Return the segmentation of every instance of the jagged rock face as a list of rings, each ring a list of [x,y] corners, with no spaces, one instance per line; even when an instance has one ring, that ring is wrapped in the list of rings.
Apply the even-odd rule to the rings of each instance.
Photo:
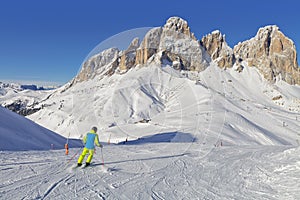
[[[178,17],[172,17],[168,19],[164,27],[161,35],[159,47],[159,51],[163,51],[166,53],[163,55],[167,55],[169,60],[173,62],[173,67],[178,68],[178,63],[181,63],[180,68],[184,70],[203,71],[207,67],[210,60],[205,54],[206,54],[203,48],[200,44],[196,39],[193,33],[190,32],[190,29],[186,21]]]
[[[201,71],[205,69],[210,61],[210,59],[201,45],[196,39],[193,33],[192,34],[186,21],[178,17],[170,17],[163,28],[160,27],[151,29],[145,36],[140,45],[137,38],[132,41],[127,50],[121,52],[117,49],[114,48],[106,50],[89,59],[84,63],[81,71],[76,78],[76,82],[91,79],[100,74],[111,75],[117,71],[121,72],[125,72],[136,65],[147,63],[150,57],[159,52],[164,52],[164,58],[166,58],[172,63],[173,67],[177,69]],[[163,64],[161,62],[157,64]]]
[[[196,41],[196,39],[193,33],[191,33],[190,28],[188,25],[187,21],[184,20],[178,17],[170,17],[167,21],[165,25],[164,26],[164,35],[167,36],[171,36],[174,34],[172,33],[177,33],[178,35],[183,34],[187,36],[187,38],[190,38]]]
[[[196,39],[193,33],[191,33],[190,29],[186,21],[178,17],[170,17],[167,21],[163,28],[155,28],[150,30],[146,35],[140,46],[137,50],[136,55],[136,64],[146,64],[150,57],[159,52],[163,52],[159,64],[163,63],[163,60],[168,60],[172,65],[176,69],[181,70],[193,70],[202,71],[208,66],[209,60],[203,48]]]
[[[219,31],[215,31],[203,37],[199,43],[195,37],[186,21],[178,17],[170,17],[163,27],[153,28],[147,33],[139,45],[139,39],[135,38],[129,46],[127,50],[121,51],[115,48],[106,50],[92,57],[84,63],[81,71],[75,79],[75,82],[91,79],[98,75],[111,75],[115,73],[125,73],[131,68],[140,65],[153,63],[154,64],[172,65],[177,70],[204,71],[208,66],[212,59],[220,68],[229,68],[235,65],[238,72],[242,72],[244,68],[241,61],[246,61],[248,65],[257,67],[267,80],[272,81],[280,78],[290,84],[300,84],[300,75],[295,47],[292,41],[285,36],[276,26],[268,26],[260,29],[255,37],[249,40],[236,45],[233,50],[226,44],[225,37]]]
[[[128,49],[123,52],[120,59],[119,68],[122,71],[126,71],[133,67],[135,65],[136,55],[136,51],[139,46],[139,38],[135,38],[131,43],[128,48]]]
[[[148,32],[145,36],[140,46],[136,51],[136,57],[135,64],[145,64],[150,57],[156,53],[157,53],[159,46],[162,30],[162,28],[160,27],[158,28],[154,28],[149,31]]]
[[[285,81],[290,84],[300,84],[300,74],[298,65],[297,60],[297,56],[295,47],[294,43],[281,32],[277,26],[267,26],[263,28],[260,28],[255,37],[247,41],[240,43],[234,47],[234,52],[235,56],[245,61],[247,61],[249,66],[256,66],[266,79],[270,81],[275,81],[279,76]]]
[[[91,79],[100,74],[105,74],[110,75],[118,65],[119,50],[116,48],[111,48],[106,50],[105,50],[98,54],[90,58],[84,63],[82,68],[80,72],[75,79],[75,80],[79,82]]]
[[[84,63],[82,68],[80,72],[75,79],[76,82],[79,82],[94,78],[96,76],[101,74],[103,75],[107,75],[109,76],[115,73],[118,68],[121,71],[126,71],[135,65],[136,55],[136,51],[139,46],[139,39],[135,38],[131,43],[128,48],[128,49],[124,51],[120,51],[116,48],[112,48],[105,50],[102,52],[90,58]]]
[[[225,36],[220,33],[222,32],[218,31],[215,31],[203,37],[200,42],[207,52],[211,57],[211,59],[217,63],[219,67],[224,68],[228,68],[232,67],[235,61],[235,57],[234,56],[233,51],[227,44],[225,40]]]
[[[28,105],[28,102],[25,100],[17,99],[11,103],[3,105],[2,106],[10,110],[23,116],[31,115],[32,114],[40,110],[42,108],[34,108],[34,104],[32,105]]]

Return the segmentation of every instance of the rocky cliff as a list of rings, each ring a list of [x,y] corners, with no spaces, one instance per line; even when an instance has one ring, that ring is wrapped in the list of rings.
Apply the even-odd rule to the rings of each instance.
[[[128,48],[128,49],[123,52],[122,53],[120,59],[119,67],[120,71],[126,71],[133,67],[135,65],[136,55],[137,48],[139,47],[139,38],[135,38],[131,43]]]
[[[75,80],[80,82],[85,80],[92,79],[96,76],[102,74],[108,74],[118,66],[119,62],[118,63],[119,53],[120,51],[116,48],[110,48],[90,58],[85,62],[84,63],[80,72],[76,77]]]
[[[242,60],[250,66],[257,67],[264,77],[271,82],[281,79],[290,84],[300,84],[300,74],[297,59],[297,54],[293,41],[284,35],[277,26],[268,26],[259,29],[255,37],[249,40],[242,42],[237,45],[233,49],[229,47],[225,39],[225,35],[222,35],[220,31],[215,31],[205,36],[199,42],[195,37],[186,21],[178,17],[170,17],[163,27],[153,28],[147,33],[140,43],[138,38],[134,39],[126,50],[122,51],[115,48],[106,50],[92,57],[84,63],[81,71],[76,77],[75,81],[83,81],[93,78],[97,75],[111,75],[115,73],[125,73],[131,68],[153,62],[156,64],[168,64],[179,70],[202,71],[206,69],[212,61],[222,68],[230,68],[236,65],[239,72],[243,71]]]
[[[191,31],[186,21],[180,18],[176,17],[171,17],[166,23],[163,28],[159,46],[159,51],[163,51],[168,60],[172,62],[173,67],[183,70],[202,71],[207,68],[210,59],[204,49]]]
[[[162,30],[162,28],[160,27],[158,28],[154,28],[149,31],[145,36],[140,46],[136,51],[136,57],[135,64],[145,64],[150,57],[156,53],[157,53],[159,47]]]
[[[259,29],[255,37],[248,40],[240,43],[234,47],[234,55],[238,58],[243,60],[247,62],[248,66],[252,66],[257,67],[266,79],[270,81],[274,81],[280,78],[290,84],[300,84],[300,76],[299,67],[297,61],[297,54],[295,46],[292,40],[287,37],[281,32],[277,26],[267,26]]]
[[[166,59],[174,68],[182,70],[193,70],[202,71],[207,67],[210,60],[206,55],[206,53],[191,31],[186,21],[178,17],[172,17],[167,20],[165,25],[161,28],[155,28],[149,31],[144,38],[140,46],[137,50],[136,57],[136,64],[146,64],[149,58],[155,54],[160,58],[160,64],[164,63]]]
[[[235,57],[233,53],[233,51],[227,44],[225,40],[225,35],[222,35],[220,31],[217,30],[203,37],[200,42],[205,49],[211,57],[211,59],[217,63],[219,67],[224,68],[228,68],[232,67],[235,62]]]

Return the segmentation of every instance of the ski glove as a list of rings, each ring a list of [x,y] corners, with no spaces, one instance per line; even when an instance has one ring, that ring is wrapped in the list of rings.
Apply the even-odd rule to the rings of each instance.
[[[98,146],[101,148],[103,148],[103,145],[101,144]]]

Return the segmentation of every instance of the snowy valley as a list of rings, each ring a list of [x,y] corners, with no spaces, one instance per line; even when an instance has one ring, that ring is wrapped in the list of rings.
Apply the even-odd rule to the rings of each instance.
[[[0,112],[1,147],[0,164],[1,176],[0,199],[300,199],[300,75],[298,63],[291,56],[295,49],[292,41],[283,35],[276,26],[268,26],[260,29],[255,37],[239,44],[232,49],[226,43],[225,38],[219,31],[215,31],[198,41],[184,20],[177,17],[171,17],[164,26],[151,29],[140,42],[137,38],[133,39],[127,50],[107,49],[86,59],[79,74],[64,86],[54,90],[24,94],[22,102],[32,96],[29,106],[34,111],[24,118],[1,107]],[[91,167],[76,169],[72,169],[81,151],[80,139],[93,126],[97,126],[103,149],[97,148]],[[11,102],[20,97],[20,94],[7,96],[3,89],[0,103]],[[70,154],[65,156],[63,148],[66,138],[70,138]],[[272,41],[267,48],[263,40]],[[49,150],[53,142],[57,148]],[[254,48],[254,52],[247,51]]]

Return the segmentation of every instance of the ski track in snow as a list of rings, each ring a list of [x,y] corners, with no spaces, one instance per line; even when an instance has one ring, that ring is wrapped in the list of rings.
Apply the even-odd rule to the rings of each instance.
[[[96,153],[93,162],[93,166],[85,168],[71,169],[76,163],[77,156],[69,163],[71,156],[79,149],[70,149],[70,155],[66,156],[62,150],[50,151],[41,151],[1,153],[1,170],[0,199],[150,199],[276,199],[300,199],[300,148],[289,146],[246,146],[216,147],[208,148],[203,146],[199,148],[200,144],[195,142],[190,144],[180,143],[166,143],[138,145],[109,145],[104,148],[105,164],[103,168],[100,154]],[[161,151],[161,145],[169,147]],[[13,163],[9,158],[10,157],[19,162]]]

